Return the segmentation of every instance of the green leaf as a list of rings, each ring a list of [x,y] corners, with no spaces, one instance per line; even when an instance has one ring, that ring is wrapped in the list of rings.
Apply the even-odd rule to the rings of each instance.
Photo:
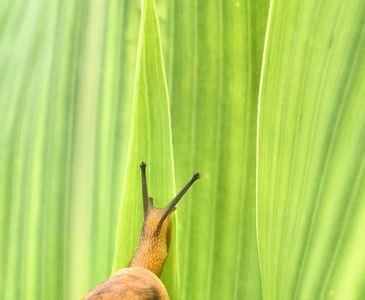
[[[12,2],[5,0],[0,3],[0,127],[0,259],[0,299],[79,299],[91,287],[110,275],[113,257],[120,189],[128,136],[133,82],[133,72],[128,71],[134,67],[138,14],[137,5],[130,6],[118,0],[108,1],[108,6],[102,1],[51,1],[41,0]]]
[[[147,177],[150,195],[154,198],[156,207],[162,207],[175,195],[175,183],[169,102],[167,87],[160,43],[159,27],[154,0],[144,0],[142,4],[142,12],[138,46],[133,111],[126,169],[124,179],[122,195],[113,271],[127,266],[136,248],[139,234],[141,230],[143,216],[139,163],[144,160],[147,164]],[[177,266],[177,254],[174,249],[176,237],[173,233],[172,244],[167,262],[164,268],[163,280],[172,298],[176,292],[178,279]]]
[[[178,299],[260,299],[261,291],[255,228],[255,184],[256,116],[260,68],[268,5],[268,1],[208,1],[174,1],[166,24],[172,23],[173,30],[169,35],[169,73],[168,80],[171,92],[172,124],[176,174],[178,187],[182,186],[192,172],[199,171],[202,177],[178,208],[179,263],[181,280]]]
[[[364,230],[365,226],[365,117],[365,27],[364,23],[365,3],[360,0],[345,2],[339,0],[327,1],[272,0],[268,24],[259,105],[258,154],[258,236],[264,299],[363,299],[365,290]]]

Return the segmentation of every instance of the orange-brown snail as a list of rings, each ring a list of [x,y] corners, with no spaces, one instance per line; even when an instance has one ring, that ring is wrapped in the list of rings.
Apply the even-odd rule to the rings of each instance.
[[[86,300],[94,300],[145,299],[169,299],[167,291],[159,277],[161,273],[168,254],[172,224],[170,217],[171,213],[176,209],[176,205],[185,193],[200,176],[197,172],[184,187],[171,201],[165,208],[155,208],[153,204],[153,200],[148,194],[146,175],[146,164],[142,162],[140,166],[141,170],[144,220],[136,251],[128,267],[115,272],[108,280],[100,284],[89,292],[84,298]]]

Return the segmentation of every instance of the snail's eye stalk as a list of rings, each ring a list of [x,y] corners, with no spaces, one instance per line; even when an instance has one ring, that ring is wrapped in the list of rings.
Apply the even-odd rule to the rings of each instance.
[[[142,189],[143,203],[144,219],[146,219],[149,211],[153,206],[153,200],[148,194],[147,182],[146,175],[146,166],[145,162],[142,162],[140,165],[141,170],[142,184]]]
[[[185,193],[187,192],[194,182],[200,178],[200,174],[199,173],[195,173],[189,181],[182,189],[170,202],[164,209],[164,211],[160,221],[159,222],[157,229],[157,233],[159,231],[164,221],[176,208],[177,203],[178,203]]]

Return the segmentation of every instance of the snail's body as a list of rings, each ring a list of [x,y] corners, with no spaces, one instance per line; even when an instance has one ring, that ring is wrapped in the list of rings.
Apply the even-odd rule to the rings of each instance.
[[[164,220],[158,234],[156,232],[159,222],[163,213],[163,209],[155,208],[151,208],[144,222],[138,243],[138,246],[134,255],[130,263],[130,267],[139,266],[146,268],[158,276],[160,276],[166,259],[168,254],[171,233],[172,223],[169,217]]]
[[[171,202],[163,209],[154,207],[152,198],[148,196],[146,176],[145,170],[146,166],[143,162],[141,165],[142,179],[143,209],[144,207],[144,220],[137,248],[128,268],[121,269],[115,273],[106,281],[100,284],[92,290],[85,296],[84,300],[117,300],[121,299],[140,300],[158,299],[162,300],[169,299],[167,291],[165,287],[159,278],[168,254],[172,224],[170,218],[170,214],[176,209],[176,205],[181,198],[194,182],[199,178],[199,173],[195,174],[187,184]]]
[[[167,300],[169,297],[166,288],[158,277],[150,271],[142,267],[130,267],[119,270],[115,273],[106,281],[100,284],[84,297],[85,300],[129,300],[142,299],[140,300],[156,299]]]

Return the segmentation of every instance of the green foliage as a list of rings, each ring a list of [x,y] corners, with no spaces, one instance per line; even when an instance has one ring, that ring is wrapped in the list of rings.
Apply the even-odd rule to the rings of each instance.
[[[345,6],[343,1],[274,1],[271,8],[266,42],[259,104],[258,157],[258,242],[260,250],[262,282],[264,299],[363,299],[365,295],[365,262],[364,255],[365,243],[363,230],[365,225],[365,61],[364,53],[365,47],[364,1],[350,1]]]
[[[1,1],[0,6],[0,123],[1,127],[0,144],[0,299],[78,299],[89,288],[109,276],[113,260],[121,182],[128,138],[131,102],[127,100],[133,95],[133,75],[136,38],[138,31],[138,9],[118,0],[108,1],[108,6],[102,1],[63,1],[34,0],[30,1]]]
[[[179,294],[182,299],[259,299],[261,292],[255,229],[255,182],[256,118],[260,68],[268,5],[266,1],[203,1],[196,5],[196,1],[176,1],[171,19],[174,25],[170,49],[170,73],[168,78],[171,92],[172,128],[177,186],[182,186],[192,172],[199,170],[202,176],[196,187],[180,205],[178,211],[179,262],[181,279]]]
[[[361,299],[365,297],[364,229],[365,225],[365,46],[365,1],[315,0],[274,0],[270,0],[184,1],[155,0],[134,1],[124,0],[54,0],[11,1],[3,0],[0,7],[0,299],[79,299],[89,289],[108,277],[113,270],[126,266],[135,248],[142,221],[142,206],[139,162],[146,160],[150,193],[159,207],[165,205],[195,171],[200,171],[202,178],[184,198],[176,211],[172,248],[162,277],[173,299]]]

